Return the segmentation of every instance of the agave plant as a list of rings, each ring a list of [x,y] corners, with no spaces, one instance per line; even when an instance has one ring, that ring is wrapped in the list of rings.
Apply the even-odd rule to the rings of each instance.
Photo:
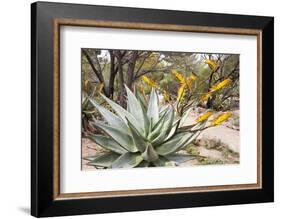
[[[103,117],[105,121],[95,120],[93,125],[104,134],[89,134],[89,138],[107,151],[100,155],[86,158],[88,161],[88,165],[110,168],[126,168],[156,166],[175,166],[183,162],[196,158],[187,154],[176,153],[192,142],[200,134],[200,130],[206,125],[206,120],[193,125],[188,126],[184,126],[184,122],[190,110],[186,112],[183,116],[179,116],[171,103],[163,106],[159,106],[159,99],[156,90],[152,89],[147,105],[145,105],[143,100],[139,95],[135,95],[130,89],[126,87],[127,97],[127,110],[122,107],[110,99],[101,94],[102,98],[106,101],[115,112],[114,113],[103,107],[92,99],[89,99],[91,103],[99,112]]]

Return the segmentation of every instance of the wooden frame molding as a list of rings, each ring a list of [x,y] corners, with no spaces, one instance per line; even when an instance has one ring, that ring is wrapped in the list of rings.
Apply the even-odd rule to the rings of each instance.
[[[141,196],[145,195],[166,194],[199,192],[201,192],[236,190],[262,189],[262,115],[262,34],[262,30],[255,29],[237,28],[212,27],[206,26],[175,25],[165,24],[138,23],[95,20],[79,19],[67,19],[61,18],[53,20],[53,64],[54,62],[53,71],[53,128],[53,175],[53,199],[56,200],[75,199],[92,198],[113,197],[132,196]],[[195,32],[204,33],[230,34],[247,35],[253,35],[257,37],[257,83],[258,87],[257,94],[257,118],[258,124],[257,131],[258,135],[257,144],[257,184],[225,185],[192,187],[169,188],[161,189],[146,189],[136,190],[114,191],[98,192],[76,193],[60,193],[60,151],[59,147],[60,137],[60,126],[59,122],[60,118],[59,112],[60,96],[60,87],[59,85],[60,75],[59,71],[60,67],[60,53],[59,48],[60,42],[60,26],[66,26],[72,26],[97,27],[131,29],[170,31]]]
[[[182,208],[270,202],[274,202],[274,17],[260,16],[180,11],[119,7],[45,2],[36,2],[31,4],[31,214],[36,217],[60,216],[116,212]],[[205,33],[243,35],[250,35],[257,38],[257,81],[252,83],[257,83],[257,161],[257,181],[250,184],[221,185],[155,189],[74,193],[62,193],[60,186],[60,38],[60,30],[61,26],[72,26],[129,29]]]

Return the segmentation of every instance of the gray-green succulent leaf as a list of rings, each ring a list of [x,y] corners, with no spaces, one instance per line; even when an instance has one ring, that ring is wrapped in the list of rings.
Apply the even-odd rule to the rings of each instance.
[[[149,145],[148,143],[144,152],[142,154],[143,159],[149,162],[151,162],[155,161],[159,159],[159,157],[157,153],[151,144],[149,142]]]
[[[112,138],[102,135],[98,135],[92,134],[88,136],[90,137],[89,138],[102,147],[106,149],[114,152],[118,154],[122,154],[127,152],[128,151],[119,144]]]
[[[154,88],[152,88],[150,95],[149,103],[148,104],[147,115],[149,120],[151,120],[153,125],[156,124],[159,119],[159,99]]]
[[[101,130],[118,143],[127,150],[131,152],[137,152],[138,150],[134,144],[132,136],[127,133],[123,132],[117,128],[112,127],[106,124],[104,124],[100,122],[95,122],[94,124],[96,128],[100,129]]]
[[[112,164],[120,155],[113,153],[105,153],[107,154],[103,154],[99,156],[95,157],[87,163],[88,165],[93,166],[103,167],[110,168]]]
[[[114,168],[132,168],[138,166],[143,160],[141,154],[137,153],[131,153],[127,152],[119,157],[113,162],[111,167]]]

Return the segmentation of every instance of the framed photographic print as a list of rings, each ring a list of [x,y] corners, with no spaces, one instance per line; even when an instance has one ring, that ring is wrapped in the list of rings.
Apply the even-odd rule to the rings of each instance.
[[[36,2],[31,5],[32,107],[31,215],[38,217],[176,208],[266,202],[272,202],[274,195],[273,163],[274,133],[273,81],[274,59],[273,17],[268,17],[177,11],[71,4]]]

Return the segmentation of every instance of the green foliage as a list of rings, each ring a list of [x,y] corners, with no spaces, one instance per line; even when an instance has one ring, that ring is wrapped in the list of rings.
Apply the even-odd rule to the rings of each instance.
[[[201,157],[203,158],[199,158],[198,160],[201,165],[213,165],[224,164],[225,162],[219,159],[217,159],[206,157]]]
[[[126,87],[127,97],[127,110],[103,95],[102,97],[111,107],[115,112],[114,114],[91,98],[89,98],[90,104],[97,109],[104,119],[104,121],[95,119],[93,125],[103,134],[99,135],[91,133],[88,137],[97,144],[106,149],[106,153],[93,157],[87,157],[88,165],[109,168],[126,168],[156,166],[174,166],[186,161],[197,158],[196,156],[179,154],[177,152],[191,143],[196,139],[200,132],[206,125],[206,121],[186,127],[183,124],[182,120],[186,118],[186,114],[183,116],[179,116],[171,103],[164,106],[159,106],[159,98],[154,88],[152,90],[147,105],[143,105],[140,95],[132,93],[130,89]]]
[[[187,153],[188,153],[192,155],[196,156],[200,155],[200,153],[198,149],[197,149],[195,145],[191,144],[187,146],[186,149]]]

